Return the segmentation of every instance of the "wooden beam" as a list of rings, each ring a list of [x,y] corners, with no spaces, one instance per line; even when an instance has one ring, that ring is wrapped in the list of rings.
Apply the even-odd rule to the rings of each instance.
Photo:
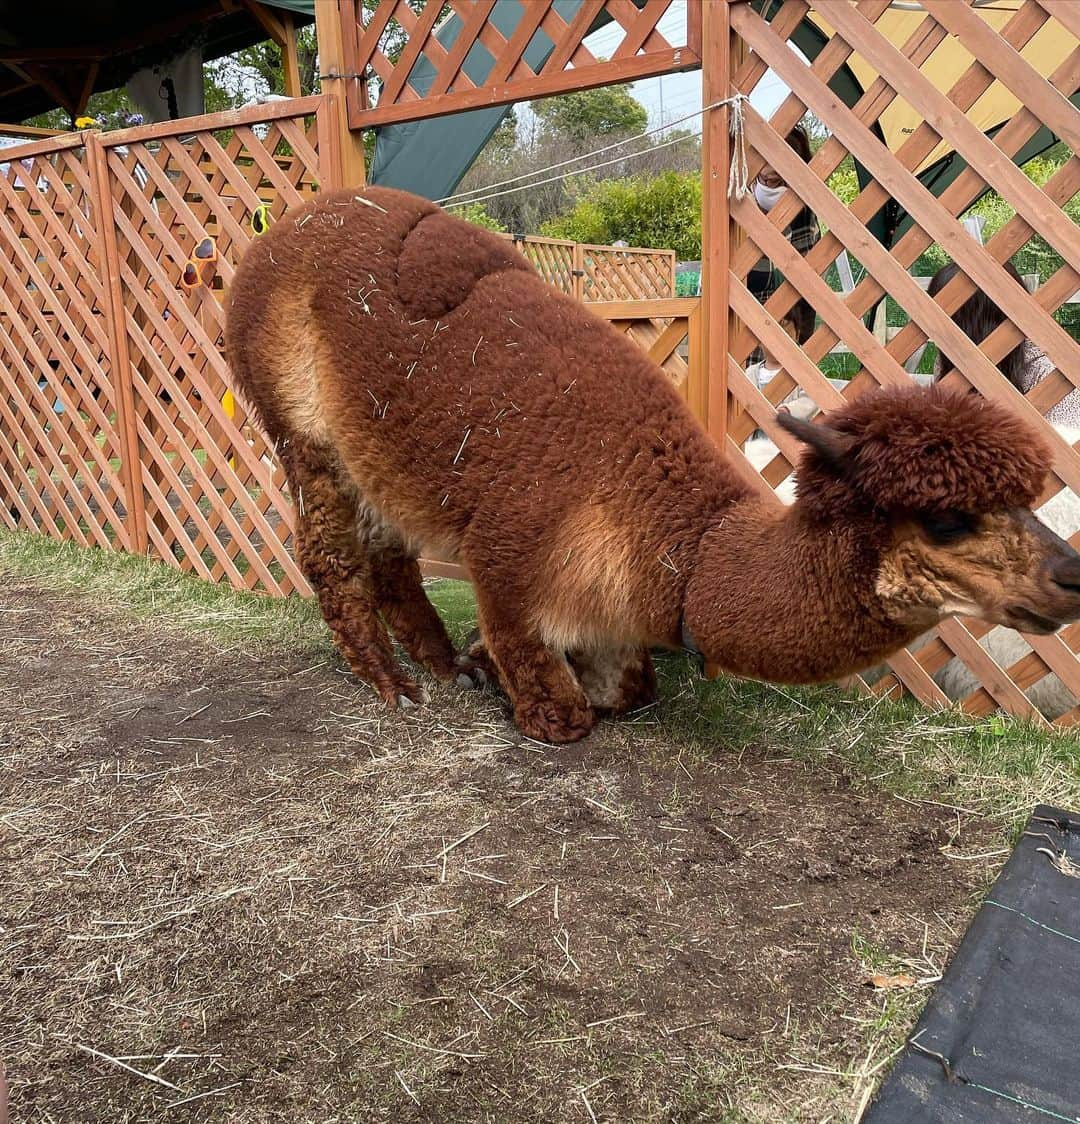
[[[291,12],[283,11],[280,15],[273,13],[259,0],[241,0],[243,6],[259,23],[282,52],[284,76],[284,91],[287,96],[294,97],[302,96],[297,49],[297,40],[295,23]]]
[[[731,155],[729,124],[730,107],[722,106],[705,111],[703,124],[702,179],[701,328],[702,360],[707,386],[704,405],[707,412],[707,430],[719,447],[724,448],[727,428],[727,357],[729,341],[729,262],[731,246],[730,215],[727,192]],[[701,7],[702,77],[702,101],[705,106],[730,96],[731,91],[731,30],[729,5],[708,3]]]
[[[4,65],[43,90],[53,98],[58,106],[66,109],[73,118],[77,114],[76,100],[71,93],[50,76],[44,68],[35,64],[18,65],[7,61]]]
[[[241,0],[243,6],[263,28],[267,33],[269,38],[280,47],[284,47],[286,36],[284,27],[278,17],[257,0]]]
[[[94,44],[82,46],[44,47],[15,46],[5,45],[0,46],[0,62],[32,62],[99,61],[110,56],[112,48]]]
[[[0,136],[31,138],[35,139],[63,135],[66,130],[57,130],[41,128],[19,124],[10,124],[0,123]]]
[[[299,98],[303,95],[299,65],[298,53],[297,30],[292,14],[288,12],[283,12],[282,19],[285,35],[285,40],[281,47],[283,57],[284,77],[284,91],[287,96]]]
[[[676,47],[539,76],[432,97],[386,105],[381,103],[372,109],[359,112],[355,117],[360,127],[376,126],[456,113],[582,90],[694,69],[701,61],[686,47]],[[703,10],[713,15],[711,2]]]
[[[99,73],[100,63],[96,61],[89,64],[77,101],[75,112],[76,116],[82,115],[85,111]]]
[[[133,552],[145,555],[148,544],[140,446],[138,436],[129,344],[123,295],[117,233],[114,221],[114,201],[107,164],[106,151],[98,134],[92,133],[86,137],[86,154],[91,176],[91,198],[104,258],[103,271],[106,279],[104,310],[109,330],[109,360],[112,389],[117,410],[117,427],[121,448],[121,473],[125,491],[126,527]]]
[[[351,0],[322,0],[315,8],[319,66],[323,92],[329,97],[339,143],[341,172],[343,183],[331,186],[361,186],[367,183],[362,136],[359,130],[354,132],[349,126],[347,107],[348,84],[360,81],[357,77],[350,75],[346,60],[346,34],[351,28],[346,21],[356,21],[359,17],[357,4]]]

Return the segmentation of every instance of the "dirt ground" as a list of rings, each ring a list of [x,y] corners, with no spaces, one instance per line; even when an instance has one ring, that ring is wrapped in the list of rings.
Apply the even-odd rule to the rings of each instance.
[[[950,860],[943,847],[977,853],[995,833],[980,820],[853,787],[824,764],[805,766],[761,748],[739,754],[695,741],[672,742],[649,713],[632,722],[606,723],[583,745],[557,750],[518,738],[496,697],[437,688],[430,706],[400,716],[386,713],[332,653],[249,652],[131,621],[101,605],[0,578],[0,1056],[7,1068],[14,1121],[436,1122],[851,1120],[861,1089],[856,1072],[891,999],[863,985],[870,949],[939,970],[961,935],[988,874],[983,863]]]

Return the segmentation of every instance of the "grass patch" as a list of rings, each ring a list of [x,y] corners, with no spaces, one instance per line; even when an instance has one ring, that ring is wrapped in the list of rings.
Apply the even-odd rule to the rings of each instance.
[[[225,641],[318,648],[331,644],[315,602],[297,597],[274,599],[258,593],[239,592],[226,585],[215,585],[161,563],[126,553],[112,553],[96,548],[84,548],[72,543],[59,543],[37,534],[0,531],[0,574],[19,577],[58,591],[77,593],[113,607],[132,617],[199,632],[208,632]]]
[[[679,656],[664,656],[657,662],[664,696],[678,698],[678,705],[661,708],[662,719],[673,737],[682,737],[704,754],[720,745],[735,750],[764,745],[786,757],[823,764],[855,783],[874,784],[911,799],[930,799],[1006,819],[1010,827],[1018,826],[1040,800],[1068,808],[1080,808],[1080,737],[1072,731],[1048,731],[1026,721],[997,715],[975,720],[955,710],[931,712],[909,697],[899,701],[869,698],[833,686],[787,687],[730,678],[706,682]]]
[[[1021,720],[997,716],[974,720],[955,711],[929,712],[913,700],[871,699],[833,687],[792,688],[730,678],[705,681],[689,658],[675,652],[658,657],[662,703],[642,717],[660,725],[667,739],[698,760],[713,758],[718,748],[736,753],[759,746],[788,758],[820,764],[859,785],[876,785],[910,799],[930,799],[1002,818],[1015,828],[1039,801],[1080,810],[1080,735],[1067,731],[1047,731]],[[0,531],[0,571],[53,589],[86,595],[136,618],[203,633],[230,644],[330,653],[331,639],[314,600],[297,597],[275,598],[216,585],[148,559],[56,542],[39,535]],[[458,645],[477,620],[472,590],[466,583],[437,579],[427,590]],[[666,753],[666,741],[654,744]]]
[[[212,633],[221,640],[306,648],[331,648],[331,640],[314,599],[295,596],[275,598],[261,593],[238,591],[225,584],[214,584],[154,560],[122,552],[113,553],[95,547],[85,548],[70,542],[57,542],[42,535],[0,529],[0,573],[29,580],[54,590],[81,594],[108,604],[137,619],[154,620],[167,626]],[[469,584],[441,579],[428,587],[453,639],[459,643],[475,624],[475,604]]]

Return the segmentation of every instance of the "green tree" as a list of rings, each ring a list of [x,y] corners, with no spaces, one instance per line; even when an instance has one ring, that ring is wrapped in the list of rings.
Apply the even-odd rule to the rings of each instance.
[[[621,239],[633,246],[673,249],[681,260],[698,260],[701,253],[701,184],[698,174],[667,171],[651,178],[636,177],[598,182],[586,190],[568,213],[544,224],[541,233],[587,243],[608,244]]]
[[[581,91],[534,103],[532,108],[544,131],[562,135],[578,141],[644,132],[649,118],[646,109],[629,93],[630,85],[622,84]]]
[[[256,77],[262,88],[261,94],[285,94],[283,51],[274,41],[266,41],[243,49],[234,56],[238,64]],[[301,95],[306,96],[316,92],[318,79],[316,34],[314,24],[297,30],[297,56],[301,90]]]
[[[482,203],[470,203],[455,209],[453,212],[456,216],[466,220],[486,230],[505,233],[506,227],[490,215]]]

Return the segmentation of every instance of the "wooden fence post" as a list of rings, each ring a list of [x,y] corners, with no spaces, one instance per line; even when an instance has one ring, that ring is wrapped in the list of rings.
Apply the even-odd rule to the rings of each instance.
[[[572,285],[573,295],[580,301],[584,300],[586,278],[585,271],[584,248],[581,243],[575,242],[573,247],[572,268]]]
[[[342,178],[333,187],[347,186],[360,187],[366,183],[366,175],[362,133],[350,131],[347,92],[349,82],[358,82],[359,78],[349,72],[349,56],[344,38],[353,31],[349,22],[359,20],[359,5],[353,0],[321,0],[315,7],[316,30],[321,87],[332,101],[332,111],[330,127],[336,135],[338,159],[336,170]]]
[[[336,190],[344,186],[344,178],[341,162],[341,129],[340,118],[347,113],[346,106],[340,98],[324,94],[316,111],[316,124],[319,166],[318,171],[320,191]]]
[[[110,353],[110,376],[122,451],[121,476],[125,490],[127,530],[133,552],[145,556],[148,546],[140,448],[136,425],[135,406],[118,249],[105,147],[96,133],[89,133],[85,142],[90,175],[92,205],[102,250],[99,266],[103,272],[102,276]]]
[[[721,106],[704,111],[702,187],[701,328],[701,359],[706,384],[704,405],[708,432],[721,447],[725,444],[728,427],[728,357],[732,328],[730,320],[729,280],[732,246],[729,201],[727,191],[731,159],[730,106]],[[705,106],[731,96],[732,35],[729,3],[739,0],[709,0],[700,7],[702,55],[702,99]]]

